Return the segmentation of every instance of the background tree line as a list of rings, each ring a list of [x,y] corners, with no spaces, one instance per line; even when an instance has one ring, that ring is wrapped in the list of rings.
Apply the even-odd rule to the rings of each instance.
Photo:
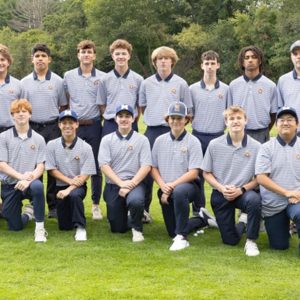
[[[162,44],[175,48],[181,60],[176,67],[176,72],[190,83],[199,80],[199,57],[202,52],[211,49],[215,50],[220,54],[221,60],[220,78],[227,83],[240,74],[236,62],[238,53],[241,48],[250,44],[256,45],[262,48],[265,56],[264,73],[275,81],[292,67],[289,58],[289,48],[292,42],[300,38],[300,1],[294,0],[267,0],[261,1],[239,0],[96,0],[0,0],[0,43],[7,45],[12,53],[14,60],[11,72],[16,78],[21,78],[32,70],[30,62],[30,50],[34,43],[39,42],[47,43],[53,51],[53,61],[51,69],[62,76],[65,71],[77,66],[76,49],[77,43],[83,39],[91,39],[97,44],[97,59],[96,66],[104,71],[108,71],[113,67],[108,50],[109,43],[118,38],[124,38],[131,42],[134,48],[131,64],[132,69],[146,77],[154,72],[150,59],[151,51]]]

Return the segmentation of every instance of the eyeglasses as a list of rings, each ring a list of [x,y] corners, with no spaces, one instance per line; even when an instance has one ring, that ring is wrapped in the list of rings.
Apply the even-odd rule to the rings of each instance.
[[[283,118],[279,118],[277,122],[281,124],[284,124],[286,121],[289,125],[290,124],[296,121],[296,119],[294,118],[285,118],[287,119]]]

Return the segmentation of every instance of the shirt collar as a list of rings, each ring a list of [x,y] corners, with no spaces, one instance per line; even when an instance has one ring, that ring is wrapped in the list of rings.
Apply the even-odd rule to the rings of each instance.
[[[91,71],[91,76],[94,77],[96,76],[96,69],[94,66]],[[82,76],[82,71],[80,67],[78,67],[78,75]]]
[[[114,73],[117,78],[120,78],[121,77],[126,79],[128,77],[130,70],[129,68],[126,72],[125,72],[123,76],[120,75],[116,69],[113,69]]]
[[[8,84],[10,83],[10,76],[8,73],[5,78],[5,83]]]
[[[168,81],[166,82],[170,81],[174,74],[175,73],[171,72],[170,75],[165,78],[164,81]],[[155,73],[156,78],[159,82],[163,80],[157,72],[156,75]]]
[[[133,128],[125,138],[127,140],[129,140],[132,136],[134,132]],[[116,130],[116,134],[120,140],[124,139],[124,138],[120,132],[118,131],[120,130]]]
[[[298,77],[297,73],[295,69],[293,69],[293,73],[292,74],[294,79],[298,79]]]
[[[295,135],[288,145],[292,147],[294,146],[297,140],[297,134],[295,134]],[[287,144],[278,134],[277,136],[277,140],[282,146],[286,146]]]
[[[173,135],[171,131],[170,132],[171,139],[174,141],[174,140],[178,141],[182,141],[185,136],[187,133],[187,132],[185,129],[182,134],[176,139],[174,135]]]
[[[260,72],[257,76],[252,79],[251,79],[244,74],[243,76],[245,81],[247,82],[251,81],[255,82],[253,81],[258,81],[262,76],[262,75]]]
[[[245,132],[242,142],[242,147],[246,147],[247,145],[247,135]],[[226,139],[227,137],[227,144],[229,145],[233,145],[233,143],[229,133],[228,132]]]
[[[206,85],[203,79],[202,81],[201,79],[200,84],[202,89],[205,89],[206,87]],[[215,83],[215,89],[218,89],[220,87],[220,83],[218,79],[217,79]]]
[[[29,126],[29,129],[27,133],[27,138],[31,138],[32,136],[32,130]],[[14,125],[13,130],[14,137],[18,137],[19,135]]]
[[[72,143],[69,147],[67,146],[63,137],[61,137],[62,146],[65,148],[73,149],[75,146],[78,139],[77,136],[76,136]]]
[[[51,78],[51,72],[48,68],[47,74],[46,72],[45,80],[50,80]],[[38,80],[38,75],[34,69],[33,74],[33,76],[34,80]]]

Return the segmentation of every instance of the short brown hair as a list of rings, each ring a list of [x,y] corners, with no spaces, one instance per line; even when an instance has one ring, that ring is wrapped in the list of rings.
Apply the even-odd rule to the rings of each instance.
[[[203,53],[202,53],[201,57],[201,61],[204,62],[204,60],[217,60],[218,64],[219,62],[219,54],[216,52],[212,50],[209,50],[207,51]]]
[[[244,116],[246,120],[247,118],[247,116],[245,110],[240,106],[238,105],[234,105],[229,107],[223,112],[223,114],[225,121],[227,121],[228,117],[233,114],[236,113],[242,113]]]
[[[175,66],[179,59],[175,50],[172,48],[164,46],[162,46],[160,47],[155,49],[152,53],[151,57],[152,63],[156,69],[156,60],[161,57],[166,57],[171,58],[172,62],[172,68]]]
[[[94,42],[90,40],[84,40],[80,42],[77,46],[77,53],[81,52],[80,51],[80,50],[91,49],[96,53],[96,46]]]
[[[132,45],[127,41],[123,39],[118,39],[116,40],[111,44],[109,48],[110,54],[113,54],[114,50],[118,48],[125,49],[127,50],[130,55],[131,55],[132,51]]]
[[[8,60],[10,66],[12,64],[13,60],[9,52],[9,51],[8,47],[2,44],[0,44],[0,53],[4,58]]]
[[[242,48],[238,56],[238,63],[241,70],[244,71],[245,69],[243,65],[246,52],[248,51],[252,51],[257,57],[260,63],[259,67],[259,71],[262,72],[263,60],[264,59],[262,50],[256,46],[251,45],[243,48]]]
[[[17,99],[13,101],[12,101],[10,106],[10,110],[11,114],[13,114],[19,112],[23,109],[27,110],[31,115],[32,113],[32,106],[30,102],[26,99]]]

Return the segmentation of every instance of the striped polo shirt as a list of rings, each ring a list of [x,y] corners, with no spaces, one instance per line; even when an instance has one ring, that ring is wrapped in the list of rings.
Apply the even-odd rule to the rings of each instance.
[[[257,158],[255,171],[256,175],[261,174],[268,174],[269,178],[271,179],[280,186],[288,190],[300,190],[300,139],[296,135],[288,145],[278,136],[263,144],[258,154]],[[271,216],[280,212],[286,208],[288,204],[288,198],[284,197],[267,189],[260,185],[260,189],[262,200],[262,212],[263,216]]]
[[[59,112],[59,107],[67,105],[67,101],[66,96],[64,91],[63,82],[62,78],[53,72],[52,73],[49,69],[44,80],[39,80],[36,72],[34,71],[30,74],[25,77],[21,80],[22,90],[22,97],[26,99],[31,102],[32,106],[32,114],[31,121],[39,123],[48,122],[57,119]]]
[[[137,116],[138,95],[141,83],[143,80],[142,76],[131,70],[130,69],[122,76],[114,69],[104,76],[104,77],[100,83],[97,94],[97,104],[106,106],[105,111],[103,115],[105,119],[113,119],[115,116],[116,107],[117,107],[123,104],[127,104],[134,108],[135,112],[135,116]]]
[[[279,78],[277,86],[278,104],[279,107],[286,106],[290,106],[296,109],[298,117],[300,118],[300,77],[298,77],[296,71],[294,70],[284,75],[283,75]],[[299,132],[300,128],[298,128]]]
[[[46,155],[46,170],[58,170],[66,176],[70,178],[73,178],[79,175],[92,175],[96,174],[96,169],[95,162],[91,146],[77,136],[69,147],[65,144],[63,137],[61,137],[54,140],[48,142],[47,146]],[[56,186],[66,186],[66,183],[57,179],[56,180]]]
[[[160,76],[156,73],[146,79],[142,82],[139,94],[139,107],[145,107],[144,116],[144,121],[147,126],[168,126],[167,122],[164,119],[170,104],[175,101],[180,101],[185,103],[189,110],[192,108],[192,104],[191,99],[189,88],[186,81],[180,77],[175,74],[171,73],[166,79],[162,80]]]
[[[133,178],[142,166],[151,166],[152,163],[150,145],[148,140],[145,136],[140,134],[133,130],[125,137],[122,136],[118,130],[117,131],[107,135],[103,137],[101,142],[98,156],[99,166],[109,165],[116,174],[121,180],[129,180]],[[113,183],[107,176],[105,181],[108,183]]]
[[[261,144],[249,136],[245,134],[240,146],[236,148],[233,144],[229,134],[225,134],[220,137],[213,140],[209,144],[201,166],[203,171],[212,173],[218,182],[223,185],[233,185],[237,187],[240,187],[246,184],[252,180],[255,174],[255,161]]]
[[[228,85],[218,80],[216,81],[214,89],[210,90],[207,89],[204,81],[202,80],[195,83],[190,86],[191,97],[193,106],[193,117],[192,128],[199,132],[206,133],[218,133],[224,131],[225,127],[223,112],[226,108],[227,100],[228,89]]]
[[[24,139],[20,137],[14,126],[12,128],[0,134],[0,161],[5,162],[11,167],[15,170],[20,173],[31,172],[35,170],[36,166],[40,163],[44,163],[45,159],[46,144],[43,137],[33,130],[31,128],[27,133],[27,137]],[[7,175],[3,174],[2,181],[5,184],[15,184],[18,180],[14,178]]]
[[[0,107],[1,105],[0,114],[0,127],[9,127],[14,125],[11,115],[10,110],[10,105],[12,101],[20,98],[21,94],[21,84],[19,80],[15,78],[8,74],[7,75],[4,82],[0,87]]]
[[[171,132],[169,132],[158,137],[155,142],[152,151],[152,155],[153,167],[157,168],[163,180],[167,183],[172,182],[180,177],[192,169],[200,169],[203,158],[201,145],[198,139],[194,136],[189,133],[186,130],[176,139]]]
[[[91,72],[91,75],[87,77],[83,76],[82,71],[80,67],[71,70],[66,72],[64,76],[64,86],[65,90],[70,96],[69,103],[70,101],[70,109],[74,110],[78,115],[79,119],[86,120],[95,119],[100,117],[100,113],[99,108],[96,102],[97,96],[97,92],[100,82],[103,78],[106,73],[99,70],[94,67]]]
[[[263,129],[268,127],[271,121],[270,114],[272,113],[276,113],[278,109],[278,105],[276,87],[275,83],[263,75],[261,73],[252,80],[251,80],[245,75],[239,77],[231,82],[229,86],[228,103],[228,107],[232,105],[238,105],[242,106],[245,110],[247,115],[248,122],[247,123],[246,128],[252,130]]]

